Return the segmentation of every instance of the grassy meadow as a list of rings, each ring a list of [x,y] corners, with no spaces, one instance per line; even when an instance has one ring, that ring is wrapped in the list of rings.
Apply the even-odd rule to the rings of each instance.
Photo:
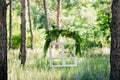
[[[45,43],[46,40],[49,39],[46,33],[46,28],[45,30],[46,22],[46,16],[44,12],[44,8],[42,2],[42,0],[31,0],[30,3],[32,28],[33,32],[33,38],[34,38],[33,42],[34,48],[33,50],[29,49],[30,47],[30,37],[31,39],[28,16],[27,12],[26,14],[26,39],[27,55],[26,62],[25,66],[24,66],[20,64],[21,62],[18,57],[19,55],[19,51],[21,40],[21,34],[20,30],[21,22],[21,6],[19,2],[19,0],[14,0],[12,3],[12,49],[8,50],[8,80],[109,80],[110,66],[109,53],[110,53],[109,49],[111,40],[110,36],[110,32],[109,23],[111,23],[111,8],[112,0],[61,0],[62,2],[61,8],[60,23],[61,29],[66,30],[77,32],[80,36],[81,40],[77,40],[77,42],[80,42],[80,48],[82,55],[81,57],[77,57],[77,67],[51,68],[50,69],[50,64],[48,52],[46,57],[44,57],[44,52],[43,50]],[[56,19],[57,13],[57,0],[46,0],[47,5],[46,3],[48,14],[48,19],[50,30],[54,30],[56,29],[57,21],[57,17]],[[60,42],[72,42],[75,40],[72,38],[78,38],[73,34],[68,35],[68,32],[67,32],[63,34],[65,34],[69,36],[69,37],[59,35],[61,36],[59,38]],[[9,7],[7,13],[8,44],[9,46],[9,35],[10,37],[9,30]],[[50,38],[55,39],[54,36],[56,36],[55,31]],[[66,46],[66,48],[70,48],[71,50],[71,46]],[[109,48],[104,48],[104,47],[108,47]]]
[[[73,67],[57,68],[50,68],[49,65],[49,59],[48,57],[44,58],[42,49],[35,49],[33,50],[27,49],[27,56],[26,65],[24,67],[20,64],[20,60],[18,59],[19,49],[11,50],[8,51],[8,80],[109,80],[109,70],[110,66],[109,63],[109,52],[104,52],[106,51],[101,49],[100,49],[97,48],[86,51],[81,51],[83,52],[83,56],[82,57],[78,57],[77,61],[78,63],[77,67]]]

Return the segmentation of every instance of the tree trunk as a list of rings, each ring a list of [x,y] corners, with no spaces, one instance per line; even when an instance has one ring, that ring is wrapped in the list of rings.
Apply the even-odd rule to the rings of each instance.
[[[61,6],[61,0],[57,0],[58,4],[57,11],[57,29],[60,29],[60,18]],[[59,47],[59,45],[56,45],[56,49],[60,48]],[[57,38],[56,42],[59,42],[59,36],[58,39]]]
[[[9,49],[12,48],[12,0],[9,0],[10,5],[9,12]]]
[[[27,0],[20,0],[21,6],[21,44],[20,51],[20,55],[19,55],[21,59],[21,64],[25,65],[26,59],[26,16],[25,18],[26,14],[25,16],[26,10],[26,5],[25,7],[26,2],[25,1]]]
[[[58,0],[58,4],[57,13],[57,27],[59,30],[60,26],[60,18],[61,6],[61,0]]]
[[[6,19],[6,10],[7,6],[6,5],[6,0],[0,0],[0,80],[7,80],[7,32]]]
[[[31,37],[30,42],[31,46],[30,44],[31,49],[33,49],[33,33],[32,29],[31,20],[30,7],[30,2],[31,1],[27,0],[28,12],[29,24]]]
[[[46,0],[43,0],[44,9],[45,13],[45,15],[46,27],[45,26],[46,30],[49,30],[49,25],[47,12]]]
[[[111,44],[110,59],[110,67],[111,65],[110,70],[110,80],[120,80],[120,0],[113,0],[112,5],[112,22],[110,27],[111,35]]]

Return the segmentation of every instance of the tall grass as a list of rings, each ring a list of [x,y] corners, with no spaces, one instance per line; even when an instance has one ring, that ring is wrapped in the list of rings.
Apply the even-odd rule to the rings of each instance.
[[[21,65],[20,64],[20,59],[19,61],[18,56],[19,50],[10,50],[8,54],[8,80],[109,80],[109,54],[98,54],[93,52],[93,50],[88,50],[90,51],[83,52],[84,54],[82,57],[78,58],[78,66],[76,67],[58,68],[50,68],[49,65],[49,59],[47,58],[43,58],[43,51],[38,49],[33,50],[33,51],[28,49],[27,52],[27,58],[26,65],[24,67]]]

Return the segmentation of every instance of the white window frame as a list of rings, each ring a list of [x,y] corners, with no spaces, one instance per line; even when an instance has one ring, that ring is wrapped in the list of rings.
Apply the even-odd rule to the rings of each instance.
[[[50,67],[73,67],[77,66],[77,58],[75,54],[76,52],[75,42],[51,42],[50,44],[49,51],[50,65]],[[52,46],[54,45],[58,45],[56,44],[61,45],[62,45],[62,57],[60,58],[53,58],[52,55]],[[65,44],[72,45],[74,46],[73,53],[74,56],[72,57],[65,57],[64,54],[64,45],[67,45]],[[59,64],[55,65],[52,63],[53,59],[62,59],[62,64],[61,65]],[[72,64],[65,64],[65,59],[74,59],[74,63]]]

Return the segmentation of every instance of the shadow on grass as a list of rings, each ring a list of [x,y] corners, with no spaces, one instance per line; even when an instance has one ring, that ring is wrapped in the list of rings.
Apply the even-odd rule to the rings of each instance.
[[[109,57],[104,56],[100,56],[102,57],[87,58],[82,61],[79,61],[78,64],[77,68],[70,69],[70,71],[64,71],[61,76],[61,80],[109,80],[109,71],[110,73],[109,68]]]
[[[79,72],[72,74],[69,80],[109,80],[109,71],[104,71],[106,72],[102,71],[97,71],[89,70],[85,70],[85,71],[81,73],[82,72],[77,71]]]

